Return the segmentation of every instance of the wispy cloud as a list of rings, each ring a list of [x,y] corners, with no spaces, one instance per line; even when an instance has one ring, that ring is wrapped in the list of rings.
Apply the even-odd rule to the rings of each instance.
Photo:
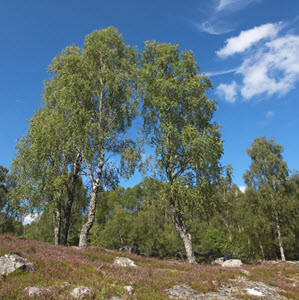
[[[226,9],[235,10],[239,10],[245,7],[254,2],[258,2],[261,0],[220,0],[217,7],[216,8],[217,11],[228,10]]]
[[[275,112],[271,111],[267,111],[265,114],[266,119],[269,120],[273,119],[275,116]]]
[[[265,24],[258,27],[255,27],[246,31],[242,31],[238,36],[227,39],[225,47],[215,52],[218,56],[223,58],[239,53],[243,52],[258,42],[264,39],[271,39],[277,36],[278,33],[282,27],[282,23],[276,23],[274,24]]]
[[[234,68],[234,69],[225,70],[221,71],[209,72],[205,73],[206,76],[210,77],[222,75],[228,74],[238,71],[238,68]]]
[[[207,33],[213,35],[218,35],[227,33],[233,31],[236,24],[233,24],[236,22],[232,22],[232,13],[235,13],[239,10],[244,9],[250,4],[256,2],[260,2],[264,0],[210,0],[203,10],[201,16],[201,22],[193,22],[193,24],[199,31]]]
[[[266,111],[264,114],[264,119],[261,121],[257,121],[256,123],[257,125],[265,127],[265,126],[269,125],[276,115],[277,114],[273,111]]]
[[[212,35],[218,35],[228,33],[232,31],[232,29],[226,25],[220,24],[219,25],[219,21],[214,20],[210,20],[202,23],[194,23],[194,26],[200,31],[205,32]]]

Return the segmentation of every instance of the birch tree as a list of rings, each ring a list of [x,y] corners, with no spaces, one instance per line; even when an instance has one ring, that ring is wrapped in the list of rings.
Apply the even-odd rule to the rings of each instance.
[[[17,153],[12,162],[12,173],[15,179],[15,185],[11,192],[11,197],[16,207],[22,207],[23,213],[28,214],[37,211],[43,212],[45,208],[53,212],[54,226],[55,244],[61,244],[66,245],[69,226],[68,203],[74,201],[75,193],[75,186],[78,179],[76,172],[78,172],[76,152],[75,154],[68,150],[66,129],[68,124],[56,110],[45,107],[37,111],[29,122],[29,128],[25,136],[18,141],[17,148]]]
[[[188,51],[180,52],[177,45],[153,42],[146,43],[142,56],[140,72],[140,87],[139,91],[143,101],[142,115],[144,124],[143,129],[148,144],[155,148],[155,169],[158,175],[166,184],[164,199],[170,207],[174,224],[177,232],[184,244],[189,263],[195,262],[190,226],[192,222],[192,214],[196,213],[198,208],[205,202],[212,201],[207,196],[213,182],[217,180],[220,170],[219,160],[223,151],[219,125],[212,120],[216,107],[216,101],[207,98],[205,93],[213,86],[208,78],[199,73],[199,68],[192,53]]]
[[[112,186],[118,183],[119,176],[128,176],[132,175],[140,155],[135,143],[126,134],[138,112],[138,102],[135,97],[136,57],[136,50],[125,44],[121,36],[115,28],[110,27],[103,30],[95,31],[86,37],[82,54],[84,72],[87,76],[90,96],[85,103],[86,112],[89,118],[79,133],[81,143],[82,167],[90,182],[90,199],[89,208],[86,220],[81,229],[79,247],[86,247],[88,243],[88,234],[94,223],[98,196],[99,192],[106,186]],[[117,156],[119,160],[119,165],[115,164]]]
[[[247,151],[252,161],[250,166],[243,176],[246,184],[250,187],[260,191],[262,194],[267,195],[263,199],[272,212],[276,228],[278,245],[282,261],[286,260],[282,234],[281,221],[281,215],[280,217],[281,209],[284,204],[284,198],[280,194],[280,189],[286,183],[288,175],[288,170],[286,162],[282,158],[283,147],[276,143],[274,139],[267,140],[265,136],[259,138],[255,138],[251,146]]]
[[[14,190],[14,198],[29,204],[29,208],[42,207],[49,202],[54,202],[57,206],[55,212],[56,226],[55,231],[57,236],[61,233],[61,244],[66,245],[70,223],[72,206],[75,199],[75,189],[80,175],[90,192],[88,213],[81,231],[79,246],[86,247],[88,243],[88,234],[94,222],[97,195],[105,187],[117,185],[120,176],[130,176],[134,171],[136,163],[139,158],[139,152],[135,143],[126,134],[132,123],[138,111],[138,102],[134,96],[136,69],[136,50],[126,45],[121,36],[115,28],[110,27],[99,31],[95,31],[86,37],[83,49],[74,46],[68,47],[56,56],[49,67],[50,77],[45,83],[43,98],[43,107],[38,110],[30,122],[28,134],[18,144],[18,150],[14,163],[14,172],[18,179],[19,188]],[[67,193],[67,201],[64,205],[63,228],[57,228],[60,222],[60,202],[56,200]]]

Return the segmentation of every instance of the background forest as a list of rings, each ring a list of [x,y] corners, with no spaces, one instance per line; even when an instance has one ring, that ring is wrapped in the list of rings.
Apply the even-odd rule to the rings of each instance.
[[[252,162],[243,176],[247,187],[243,192],[233,183],[231,166],[222,166],[220,162],[223,151],[220,127],[213,118],[217,105],[216,101],[206,98],[206,92],[213,87],[211,81],[199,72],[199,68],[191,51],[180,52],[177,45],[152,42],[146,42],[143,52],[124,44],[122,37],[115,28],[110,28],[94,32],[87,36],[83,48],[68,47],[55,57],[49,67],[49,80],[44,84],[43,105],[30,120],[27,134],[19,140],[10,173],[5,167],[0,167],[1,232],[62,245],[94,245],[115,249],[125,246],[138,247],[142,253],[158,257],[186,255],[189,262],[202,261],[209,257],[231,253],[236,257],[247,259],[298,259],[299,239],[299,174],[295,171],[291,173],[282,157],[283,147],[271,139],[264,137],[255,138],[247,152]],[[118,187],[119,178],[133,176],[136,168],[145,174],[143,181],[131,188]],[[36,215],[35,220],[25,226],[22,222],[28,214]],[[133,127],[139,123],[143,124],[137,129]]]
[[[232,253],[237,257],[249,259],[280,259],[275,220],[269,208],[271,205],[268,200],[266,192],[251,189],[241,192],[238,187],[223,178],[214,196],[218,205],[208,212],[203,209],[197,218],[192,219],[191,230],[194,236],[194,243],[196,256],[199,260],[203,260],[213,253],[218,255]],[[89,235],[90,244],[115,249],[128,245],[137,247],[144,253],[159,257],[178,255],[183,248],[183,244],[177,235],[168,209],[160,203],[160,191],[163,187],[163,183],[151,178],[145,178],[142,182],[131,188],[119,187],[113,190],[103,192],[102,202],[97,211],[95,224]],[[54,243],[54,233],[53,210],[50,206],[30,224],[22,225],[23,217],[15,212],[8,203],[8,194],[5,198],[1,196],[1,232],[38,240]],[[299,177],[297,173],[288,178],[287,185],[281,188],[280,195],[280,211],[282,238],[287,259],[293,259],[298,260],[298,195]],[[80,193],[73,209],[68,244],[73,245],[78,245],[81,226],[86,218],[86,209],[88,198],[85,193]]]

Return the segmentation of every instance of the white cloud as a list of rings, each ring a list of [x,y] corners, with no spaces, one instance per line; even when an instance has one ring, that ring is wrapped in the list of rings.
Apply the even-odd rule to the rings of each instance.
[[[275,112],[271,111],[267,111],[265,114],[267,120],[272,120],[270,119],[274,118],[275,114]]]
[[[265,24],[246,31],[242,31],[238,36],[229,38],[226,42],[226,46],[215,53],[220,57],[227,57],[236,53],[240,53],[251,47],[255,44],[263,39],[274,38],[278,33],[282,27],[282,23],[276,23],[272,24],[268,23],[270,24]]]
[[[217,11],[227,10],[228,9],[233,10],[237,10],[241,9],[246,6],[250,4],[251,3],[255,2],[259,2],[259,0],[220,0],[218,5],[216,8]]]
[[[289,91],[294,88],[296,82],[299,78],[299,36],[290,35],[284,37],[278,38],[265,44],[261,49],[247,57],[237,72],[243,76],[243,82],[240,91],[242,95],[245,99],[249,99],[257,95],[265,93],[269,96],[272,96],[273,94],[284,95]]]
[[[246,191],[246,187],[244,186],[239,186],[240,191],[244,193]]]
[[[236,80],[225,84],[223,83],[218,86],[217,92],[224,97],[226,101],[234,103],[239,93],[244,99],[248,100],[258,95],[272,96],[275,94],[279,96],[284,96],[296,86],[297,81],[299,81],[299,35],[289,34],[282,36],[280,32],[284,27],[290,25],[281,23],[267,24],[245,31],[242,31],[239,36],[228,39],[226,46],[217,52],[218,56],[227,57],[236,53],[243,53],[243,61],[240,67],[234,73],[241,76],[241,82],[236,83]],[[275,115],[268,114],[266,117],[269,119]],[[244,50],[251,48],[251,51]],[[220,74],[223,72],[215,72]]]
[[[40,214],[36,213],[32,215],[28,215],[24,217],[23,224],[26,225],[31,223],[31,222],[36,220],[39,216],[39,215]]]
[[[217,87],[216,92],[220,97],[224,97],[224,99],[228,102],[233,103],[237,100],[236,99],[238,92],[239,87],[238,84],[234,81],[230,84],[221,84]]]

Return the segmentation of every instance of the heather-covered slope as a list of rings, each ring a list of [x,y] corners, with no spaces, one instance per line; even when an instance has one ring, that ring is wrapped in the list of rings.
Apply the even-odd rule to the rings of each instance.
[[[170,299],[167,290],[177,285],[186,285],[201,293],[209,293],[220,291],[224,293],[233,292],[235,297],[242,299],[255,299],[255,297],[244,293],[245,289],[255,290],[255,284],[261,282],[269,284],[274,287],[279,294],[291,299],[299,298],[298,283],[298,274],[299,268],[297,263],[266,262],[256,265],[244,265],[240,268],[224,268],[212,265],[193,265],[176,261],[159,260],[95,247],[91,247],[83,250],[73,247],[55,246],[51,244],[24,239],[20,239],[7,235],[0,235],[0,256],[9,253],[16,253],[26,258],[33,263],[34,268],[32,272],[18,270],[9,274],[6,278],[2,278],[0,292],[0,299],[27,299],[28,295],[24,292],[26,287],[40,286],[48,288],[42,299],[71,299],[70,292],[78,286],[85,286],[92,289],[94,299],[109,299],[113,297],[118,297],[124,299]],[[134,261],[137,267],[121,267],[113,263],[116,256],[128,257]],[[130,296],[124,286],[132,286],[135,291]],[[187,299],[203,299],[198,295]]]

